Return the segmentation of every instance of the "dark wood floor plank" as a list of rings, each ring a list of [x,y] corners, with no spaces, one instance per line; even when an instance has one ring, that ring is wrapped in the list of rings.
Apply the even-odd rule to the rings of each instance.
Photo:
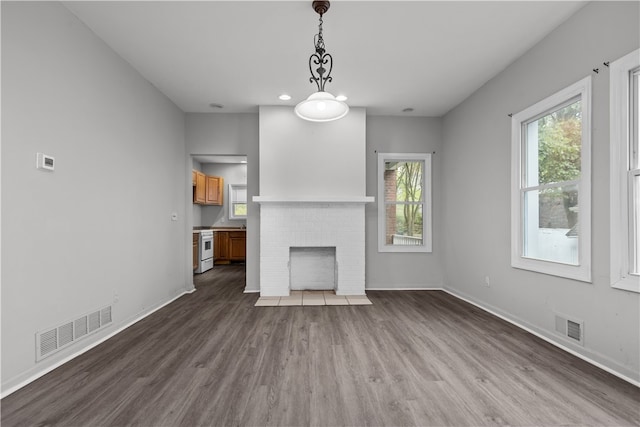
[[[244,266],[219,266],[196,278],[197,292],[179,299],[79,357],[2,400],[2,426],[47,425],[70,426],[197,426],[204,425],[289,426],[366,425],[474,426],[495,425],[575,425],[598,426],[640,425],[640,390],[635,387],[471,305],[440,291],[367,292],[373,306],[254,307],[257,295],[243,294]]]

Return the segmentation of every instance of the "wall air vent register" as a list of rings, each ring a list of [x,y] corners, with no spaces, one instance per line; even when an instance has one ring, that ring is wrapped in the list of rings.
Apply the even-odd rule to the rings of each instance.
[[[555,313],[555,328],[556,332],[560,334],[564,337],[569,339],[581,345],[584,345],[584,321],[573,319],[569,319],[567,316]]]
[[[57,352],[82,338],[100,330],[112,323],[112,307],[108,306],[99,310],[89,313],[78,318],[64,323],[56,327],[52,328],[36,333],[36,361],[39,361]]]

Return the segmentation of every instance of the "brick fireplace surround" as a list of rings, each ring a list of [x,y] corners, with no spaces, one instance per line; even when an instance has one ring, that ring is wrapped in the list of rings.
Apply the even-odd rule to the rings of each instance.
[[[335,291],[337,295],[365,295],[365,203],[374,202],[374,197],[320,198],[290,198],[255,196],[252,201],[260,203],[260,296],[288,296],[290,291],[290,247],[336,247],[336,287]]]

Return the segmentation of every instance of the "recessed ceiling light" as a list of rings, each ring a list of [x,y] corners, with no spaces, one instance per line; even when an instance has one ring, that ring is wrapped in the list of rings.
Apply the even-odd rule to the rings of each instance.
[[[225,107],[221,104],[215,103],[211,103],[208,105],[212,108],[217,109],[221,109]]]
[[[279,97],[279,99],[283,101],[287,101],[291,99],[291,96],[287,94],[281,94]]]
[[[347,100],[348,99],[347,96],[343,95],[338,95],[337,97],[336,95],[336,100],[343,102]]]
[[[415,110],[412,108],[406,108],[401,111],[405,113],[413,112]]]

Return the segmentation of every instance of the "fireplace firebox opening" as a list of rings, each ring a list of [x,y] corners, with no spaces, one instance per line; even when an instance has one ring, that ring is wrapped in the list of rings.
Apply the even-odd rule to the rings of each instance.
[[[289,247],[290,290],[335,290],[337,282],[336,251],[336,247]]]

